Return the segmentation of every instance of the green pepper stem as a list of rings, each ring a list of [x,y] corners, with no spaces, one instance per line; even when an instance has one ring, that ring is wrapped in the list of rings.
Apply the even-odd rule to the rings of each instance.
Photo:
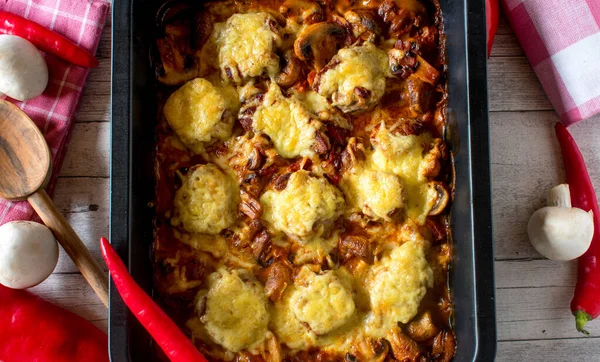
[[[590,321],[593,319],[591,315],[582,310],[577,310],[574,314],[576,322],[576,329],[587,336],[590,335],[588,331],[584,329],[585,325],[588,321]]]

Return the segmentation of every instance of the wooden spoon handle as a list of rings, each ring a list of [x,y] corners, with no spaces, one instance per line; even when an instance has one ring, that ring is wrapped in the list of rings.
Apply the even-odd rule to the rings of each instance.
[[[107,276],[102,269],[99,263],[95,260],[90,252],[54,204],[43,188],[28,197],[28,201],[49,229],[50,228],[64,249],[71,258],[79,270],[104,304],[108,307],[108,280]]]

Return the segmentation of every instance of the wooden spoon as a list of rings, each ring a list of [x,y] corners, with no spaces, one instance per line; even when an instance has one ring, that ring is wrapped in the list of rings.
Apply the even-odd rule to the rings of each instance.
[[[44,190],[51,173],[51,153],[41,132],[29,117],[16,106],[4,100],[0,100],[0,176],[0,197],[10,200],[27,200],[43,221],[52,231],[62,246],[103,303],[108,307],[108,279],[101,267],[62,215]]]

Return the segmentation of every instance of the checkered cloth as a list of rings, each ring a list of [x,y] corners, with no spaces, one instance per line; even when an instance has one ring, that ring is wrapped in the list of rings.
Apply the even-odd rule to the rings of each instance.
[[[504,10],[527,56],[552,104],[566,126],[594,115],[600,112],[600,0],[503,0]]]
[[[8,99],[27,113],[42,131],[47,141],[53,157],[53,174],[47,191],[52,191],[62,161],[77,108],[89,70],[84,68],[70,65],[51,55],[46,55],[50,76],[48,86],[43,95],[27,102],[20,102]],[[0,9],[25,17],[60,33],[95,54],[110,4],[106,1],[96,0],[0,0]],[[25,201],[16,203],[0,200],[0,225],[13,220],[30,220],[35,213]]]

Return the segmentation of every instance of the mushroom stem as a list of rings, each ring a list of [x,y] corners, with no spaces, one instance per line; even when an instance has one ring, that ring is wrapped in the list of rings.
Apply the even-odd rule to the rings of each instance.
[[[551,207],[553,206],[570,208],[572,207],[571,203],[570,190],[568,184],[561,184],[556,186],[549,190],[547,194],[546,201],[547,206]]]

